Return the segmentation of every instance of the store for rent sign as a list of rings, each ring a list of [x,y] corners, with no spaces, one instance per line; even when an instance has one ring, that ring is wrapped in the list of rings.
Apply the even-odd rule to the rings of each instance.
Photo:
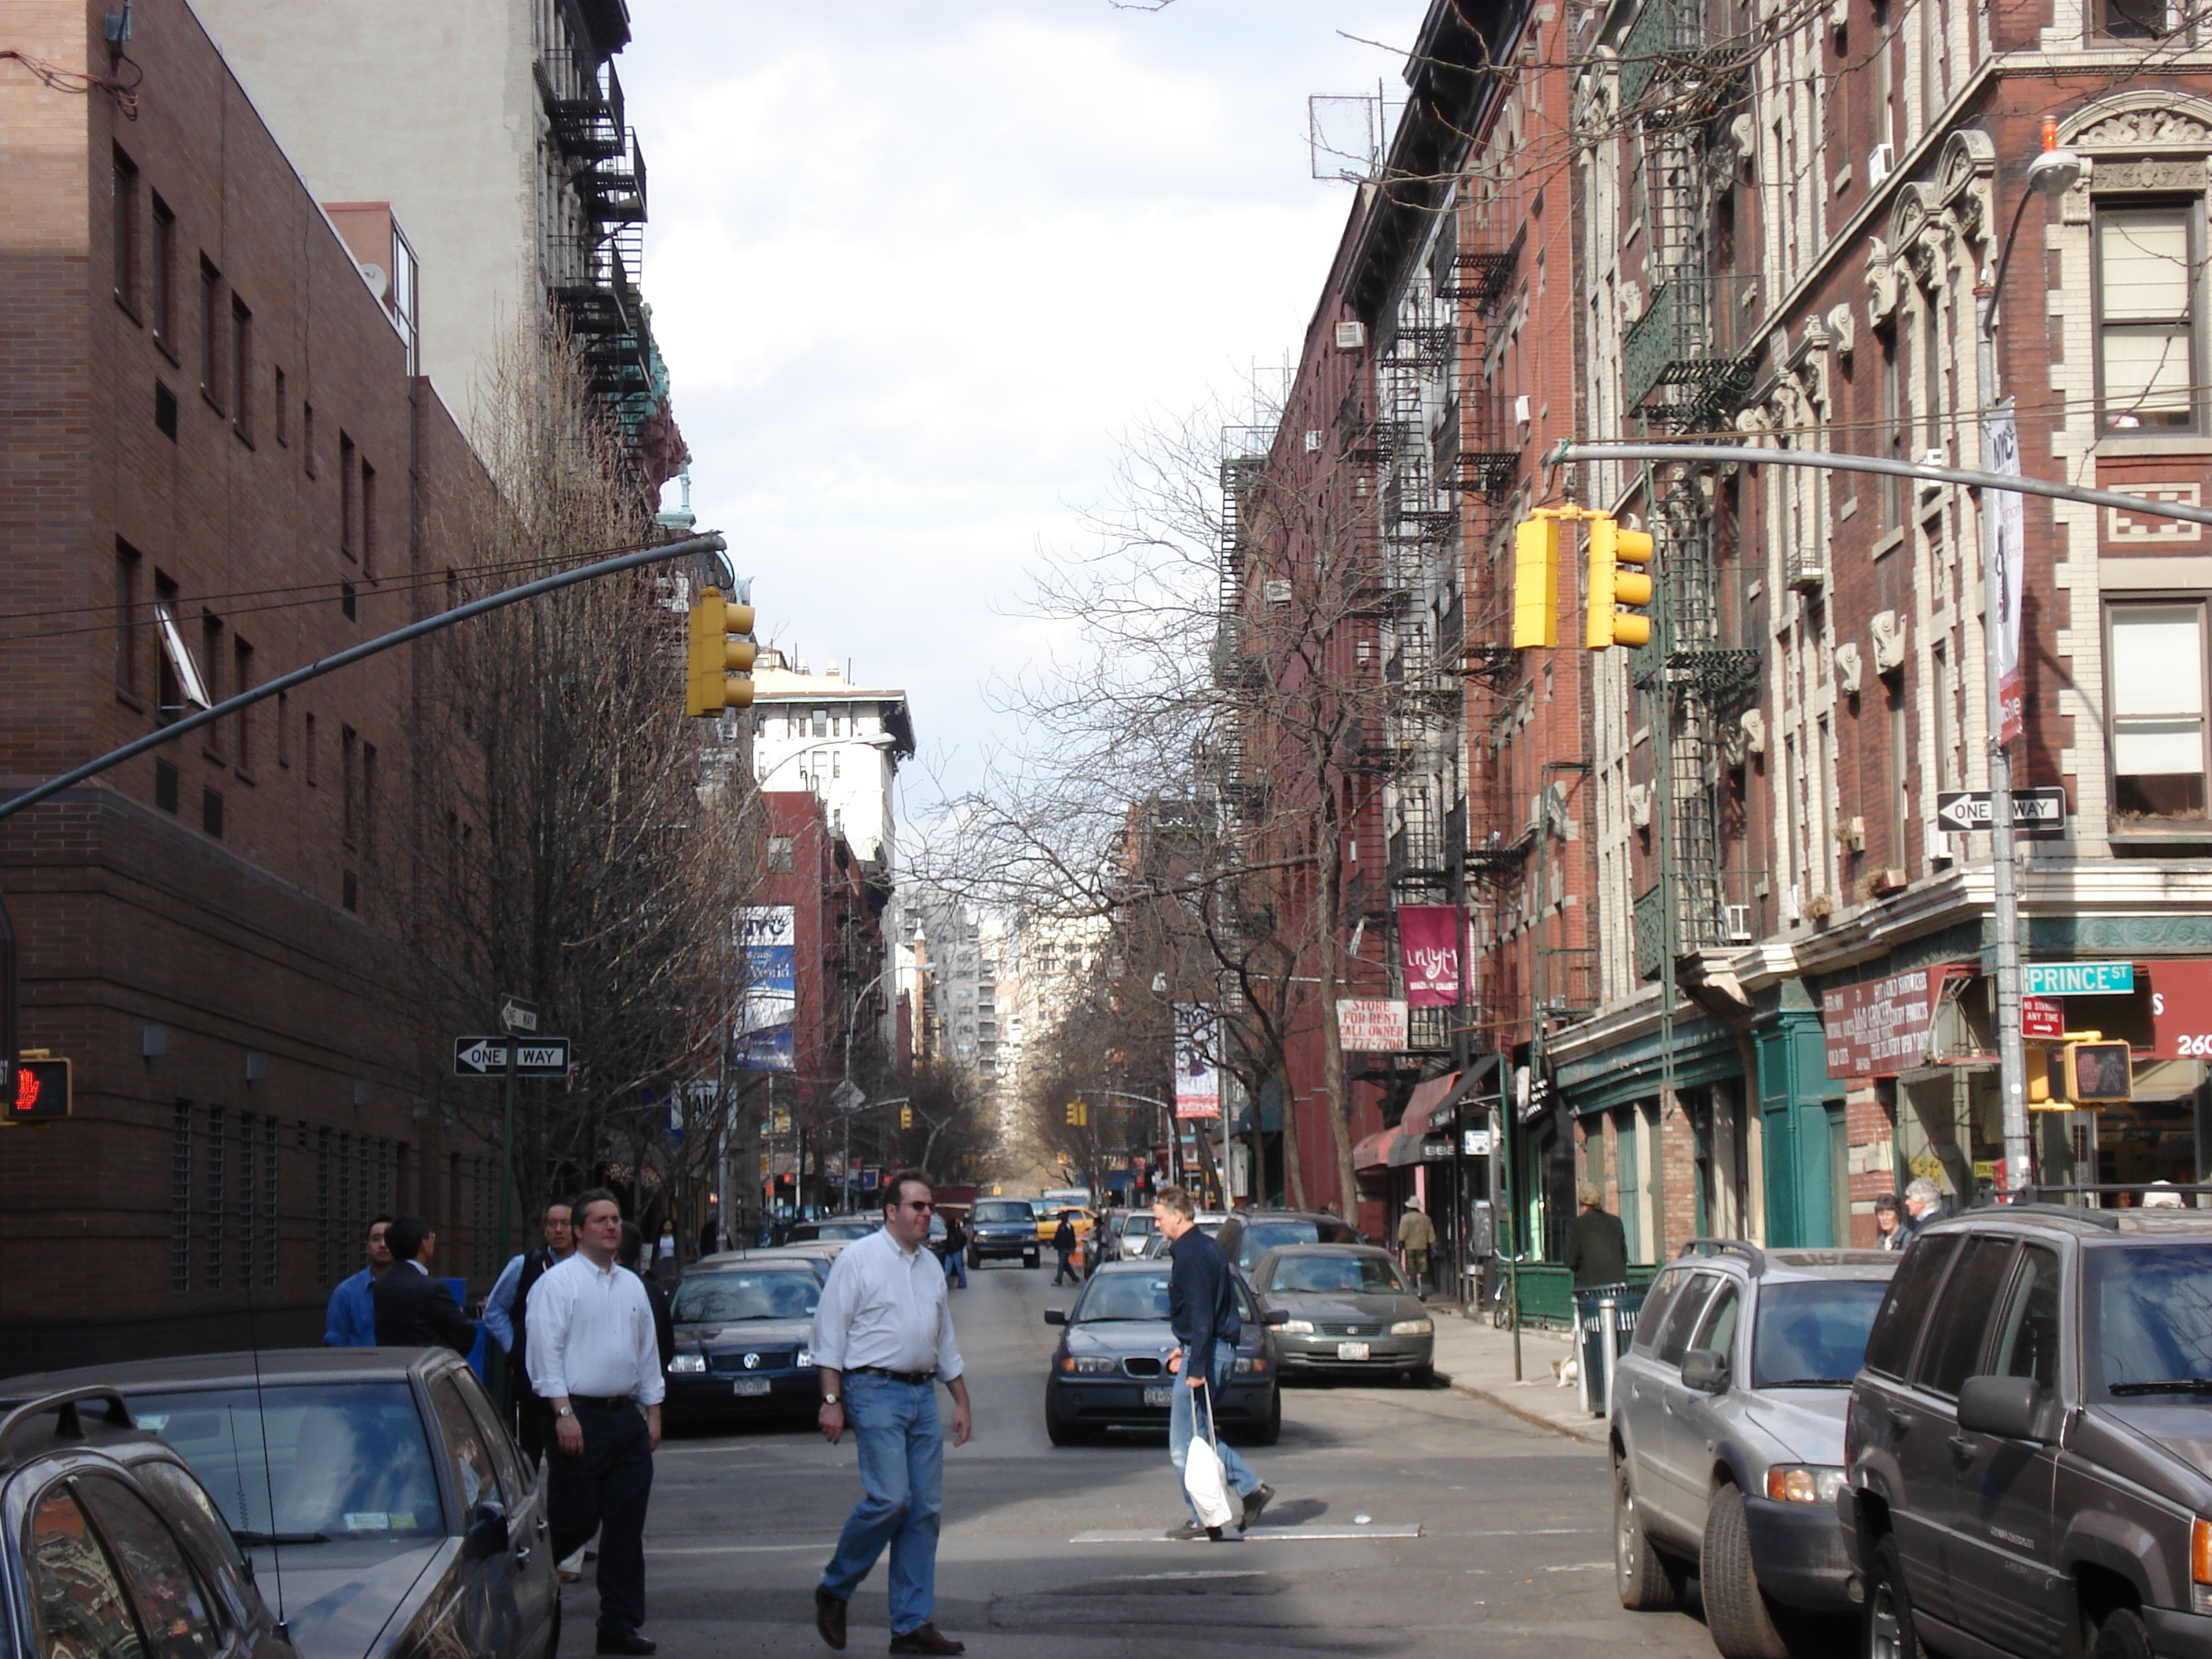
[[[1822,1010],[1828,1074],[1832,1078],[1891,1076],[1926,1065],[1925,1047],[1939,970],[1919,969],[1830,990],[1823,994]]]

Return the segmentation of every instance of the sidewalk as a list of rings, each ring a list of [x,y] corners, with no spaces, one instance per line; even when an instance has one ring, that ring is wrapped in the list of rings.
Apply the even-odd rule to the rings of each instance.
[[[1454,1304],[1437,1299],[1430,1304],[1436,1324],[1435,1366],[1455,1390],[1494,1405],[1527,1422],[1597,1446],[1606,1443],[1606,1419],[1589,1415],[1582,1408],[1577,1388],[1556,1385],[1553,1363],[1571,1358],[1572,1349],[1566,1332],[1524,1328],[1521,1334],[1523,1382],[1514,1380],[1513,1333],[1493,1328],[1486,1313],[1475,1320],[1464,1316]]]

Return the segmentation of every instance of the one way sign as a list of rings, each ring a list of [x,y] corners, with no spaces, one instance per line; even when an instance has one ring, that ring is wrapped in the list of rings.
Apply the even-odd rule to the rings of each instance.
[[[507,1040],[502,1036],[457,1036],[454,1049],[454,1075],[460,1077],[479,1077],[502,1074],[506,1067]],[[520,1076],[541,1077],[566,1075],[569,1063],[569,1043],[566,1037],[549,1037],[520,1042],[517,1050],[516,1070]]]
[[[2053,836],[2063,832],[2065,817],[2064,790],[2055,787],[2014,790],[2013,794],[2013,824],[2015,830],[2031,835]],[[1992,797],[1989,791],[1948,791],[1937,793],[1936,824],[1945,833],[1963,833],[1988,830],[1993,822]]]

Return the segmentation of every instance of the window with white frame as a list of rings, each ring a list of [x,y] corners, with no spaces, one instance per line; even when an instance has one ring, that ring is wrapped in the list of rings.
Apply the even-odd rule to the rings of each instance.
[[[2100,200],[2095,216],[2100,429],[2109,432],[2174,432],[2199,430],[2198,374],[2202,240],[2201,213],[2196,201],[2117,201]]]
[[[2123,823],[2203,819],[2207,806],[2206,672],[2203,604],[2200,599],[2114,604],[2108,607],[2107,669],[2113,814]]]

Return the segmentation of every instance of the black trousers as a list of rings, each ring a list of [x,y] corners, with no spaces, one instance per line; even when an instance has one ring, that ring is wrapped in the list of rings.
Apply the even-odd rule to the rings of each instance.
[[[550,1434],[550,1409],[544,1401],[530,1389],[526,1378],[519,1380],[517,1389],[518,1438],[522,1450],[534,1468],[542,1461]]]
[[[598,1627],[601,1632],[635,1632],[645,1620],[645,1579],[642,1535],[653,1472],[649,1433],[643,1414],[632,1406],[612,1409],[577,1402],[574,1407],[584,1439],[583,1452],[572,1458],[559,1449],[557,1437],[549,1432],[546,1450],[549,1516],[555,1559],[564,1559],[587,1541],[596,1528],[599,1534],[596,1581],[599,1596]]]

